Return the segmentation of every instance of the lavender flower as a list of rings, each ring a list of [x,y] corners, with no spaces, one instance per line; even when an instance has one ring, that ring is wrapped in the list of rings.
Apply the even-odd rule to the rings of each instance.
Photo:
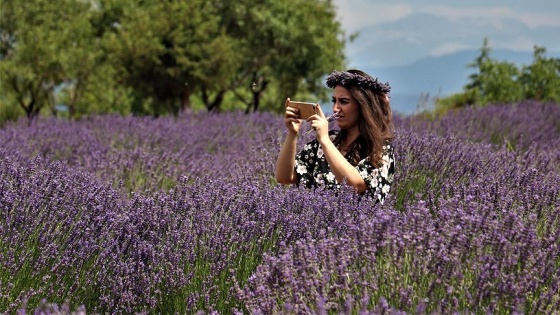
[[[338,120],[339,116],[339,114],[340,113],[336,112],[332,114],[327,117],[326,119],[328,122],[332,122]]]
[[[0,311],[8,313],[39,307],[41,299],[61,305],[65,298],[71,306],[83,305],[89,313],[229,313],[234,309],[265,313],[270,310],[310,313],[321,311],[334,313],[423,312],[554,313],[558,302],[560,231],[558,224],[560,187],[557,123],[560,117],[557,104],[525,103],[466,110],[463,115],[449,115],[436,120],[396,116],[395,155],[398,167],[394,181],[395,189],[383,206],[358,196],[347,186],[338,191],[279,186],[273,179],[274,162],[283,138],[280,116],[268,113],[189,114],[176,118],[98,116],[75,122],[42,117],[29,128],[25,121],[7,124],[0,132]]]

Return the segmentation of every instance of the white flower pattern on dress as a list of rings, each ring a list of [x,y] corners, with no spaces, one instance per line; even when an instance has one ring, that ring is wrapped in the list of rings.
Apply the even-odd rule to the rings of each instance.
[[[370,185],[368,186],[373,187],[377,187],[378,183],[377,177],[373,177],[372,175],[370,183]]]
[[[321,186],[325,186],[333,189],[340,188],[340,184],[338,183],[327,162],[324,153],[317,140],[312,140],[306,144],[302,150],[296,156],[296,174],[299,183],[309,188]],[[355,167],[368,187],[366,193],[375,198],[382,204],[389,192],[394,177],[395,163],[393,153],[394,149],[391,143],[387,142],[383,147],[384,151],[382,158],[382,166],[378,168],[374,168],[368,158],[362,159]],[[330,132],[330,138],[333,139],[339,131],[335,130]],[[351,159],[348,155],[346,159]]]
[[[385,178],[388,178],[389,172],[389,166],[388,164],[383,164],[381,167],[381,176]],[[385,159],[383,159],[384,163],[385,163]]]
[[[298,174],[306,174],[307,172],[307,168],[306,166],[302,164],[296,163],[297,167],[296,172]]]

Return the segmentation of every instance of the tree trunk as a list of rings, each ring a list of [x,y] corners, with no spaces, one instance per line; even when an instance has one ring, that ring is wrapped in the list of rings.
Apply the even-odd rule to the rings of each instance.
[[[219,112],[221,108],[220,108],[223,101],[224,97],[226,91],[223,90],[218,92],[213,102],[210,103],[207,107],[209,112]]]
[[[253,77],[254,81],[252,87],[252,102],[247,109],[246,113],[258,111],[260,103],[260,99],[263,93],[270,81],[266,80],[262,75],[257,78],[256,72]]]
[[[221,104],[223,101],[224,96],[226,91],[224,90],[217,92],[216,96],[212,102],[205,88],[203,86],[202,88],[202,99],[206,107],[209,112],[219,112]]]
[[[183,112],[187,111],[188,109],[190,112],[191,106],[190,95],[191,93],[189,88],[187,84],[185,84],[182,89],[181,106],[180,111]]]

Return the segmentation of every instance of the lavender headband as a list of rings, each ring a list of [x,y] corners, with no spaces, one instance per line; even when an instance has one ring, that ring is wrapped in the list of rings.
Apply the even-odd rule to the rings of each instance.
[[[329,88],[333,88],[338,85],[341,85],[346,88],[351,87],[359,87],[359,88],[372,90],[373,92],[387,94],[390,92],[390,88],[389,83],[383,83],[379,82],[377,78],[376,79],[368,78],[358,74],[345,71],[333,71],[326,79],[326,83]]]

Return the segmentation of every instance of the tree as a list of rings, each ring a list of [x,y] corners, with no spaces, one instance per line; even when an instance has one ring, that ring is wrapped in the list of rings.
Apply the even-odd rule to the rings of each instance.
[[[264,92],[274,90],[276,94],[270,95],[264,107],[275,110],[281,108],[284,98],[302,93],[314,94],[320,97],[324,96],[322,77],[326,74],[344,66],[344,54],[345,36],[336,17],[336,11],[331,1],[317,0],[276,1],[268,0],[258,2],[246,0],[232,2],[224,1],[220,11],[223,18],[222,23],[238,44],[237,49],[241,54],[241,61],[238,65],[231,87],[236,95],[247,107],[248,111],[260,109]]]
[[[544,101],[560,102],[560,58],[548,58],[544,56],[546,49],[538,46],[534,46],[534,58],[533,63],[520,69],[514,64],[504,61],[497,61],[489,57],[491,50],[487,38],[485,38],[480,54],[468,67],[477,69],[478,71],[469,76],[469,81],[464,88],[464,92],[436,100],[436,111],[441,112],[449,109],[467,106],[472,104],[485,105],[491,103],[510,103],[528,99],[534,99]]]
[[[477,91],[482,89],[484,84],[483,79],[485,74],[485,70],[488,64],[494,62],[490,57],[491,49],[488,38],[484,37],[483,46],[481,47],[479,57],[478,55],[474,62],[467,65],[468,68],[478,69],[478,72],[475,72],[469,75],[469,83],[465,86],[465,90],[473,90]]]
[[[50,11],[45,9],[49,5],[44,1],[37,1],[19,5],[13,1],[2,1],[0,24],[2,32],[1,41],[1,48],[2,58],[0,66],[2,84],[3,88],[9,89],[11,95],[24,110],[30,120],[35,117],[48,98],[47,93],[52,84],[51,79],[57,77],[57,63],[53,58],[56,53],[56,47],[44,39],[52,39],[53,35],[52,29],[48,29],[34,26],[41,23],[40,19],[47,18],[54,22],[53,15],[40,17],[37,11]],[[50,78],[46,76],[49,70]]]
[[[93,69],[88,60],[92,49],[84,46],[85,41],[92,40],[88,31],[87,19],[83,19],[82,15],[89,10],[89,5],[85,2],[69,0],[53,1],[40,0],[22,1],[11,0],[2,2],[0,27],[2,34],[0,38],[1,44],[0,79],[4,88],[10,90],[5,93],[22,107],[30,121],[37,116],[42,108],[46,106],[56,115],[55,89],[64,84],[74,84],[80,86],[87,76]]]
[[[118,71],[124,85],[133,88],[135,95],[134,112],[155,114],[176,113],[189,106],[190,96],[203,82],[218,82],[224,80],[233,54],[231,41],[219,26],[219,17],[210,1],[200,0],[190,1],[142,1],[135,7],[123,11],[115,31],[106,34],[108,54],[112,63]]]
[[[9,87],[9,92],[2,95],[2,101],[18,103],[30,119],[38,115],[42,108],[49,108],[53,114],[58,114],[57,105],[63,102],[68,108],[68,116],[75,117],[86,114],[112,112],[160,115],[170,113],[175,114],[189,107],[193,98],[209,110],[219,110],[224,100],[235,100],[236,106],[251,111],[262,109],[279,110],[286,96],[321,98],[325,92],[322,82],[323,76],[344,65],[344,35],[336,18],[335,9],[331,0],[191,0],[187,1],[131,0],[62,0],[53,2],[44,0],[4,0],[2,4],[2,19],[0,23],[0,68],[2,86]]]
[[[523,99],[523,89],[521,84],[518,79],[520,74],[519,70],[513,63],[502,61],[504,62],[492,61],[487,63],[482,67],[481,72],[483,72],[482,81],[482,86],[478,94],[478,103],[483,105],[491,103],[508,103],[520,101]]]
[[[343,64],[344,38],[331,1],[320,0],[306,1],[249,0],[229,1],[212,1],[194,0],[189,2],[173,1],[168,2],[145,1],[138,5],[136,9],[125,12],[115,33],[111,35],[109,47],[115,66],[120,68],[125,83],[139,93],[138,100],[147,100],[153,111],[174,112],[189,106],[190,95],[197,93],[208,110],[219,110],[222,103],[228,93],[235,95],[249,111],[259,109],[261,100],[267,92],[278,91],[282,98],[304,91],[311,93],[320,93],[322,86],[321,77]],[[272,97],[275,105],[281,103],[276,95]],[[145,108],[145,104],[135,109]]]
[[[484,38],[483,46],[480,51],[480,55],[476,58],[475,62],[470,64],[469,67],[479,70],[469,76],[470,81],[465,87],[465,91],[471,91],[466,95],[475,96],[470,102],[484,105],[490,103],[504,103],[518,101],[523,98],[522,88],[518,80],[520,73],[514,63],[496,61],[490,57],[491,47],[490,49],[488,38]]]
[[[548,58],[545,56],[546,50],[544,47],[534,46],[534,59],[532,64],[523,67],[521,71],[520,80],[523,87],[525,98],[541,101],[545,101],[560,102],[560,58]]]

